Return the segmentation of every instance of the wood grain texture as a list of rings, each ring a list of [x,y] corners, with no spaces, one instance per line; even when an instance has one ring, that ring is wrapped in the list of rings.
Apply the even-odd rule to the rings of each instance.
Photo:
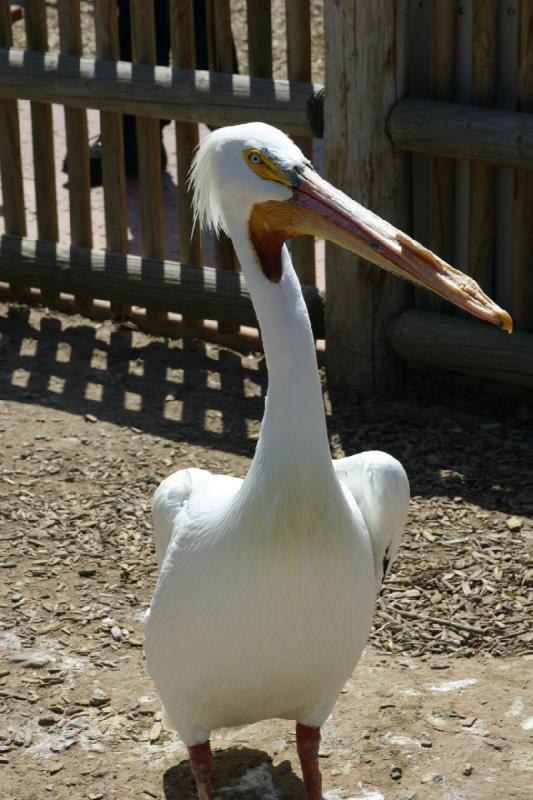
[[[204,317],[238,325],[258,327],[249,292],[242,274],[208,267],[192,267],[175,262],[148,259],[136,256],[33,240],[16,236],[0,236],[0,281],[10,281],[19,273],[28,285],[57,292],[78,293],[82,287],[96,297],[162,312],[170,311],[196,317]],[[304,298],[309,311],[316,339],[324,337],[324,303],[322,294],[314,287],[303,287]]]
[[[309,0],[286,0],[285,6],[286,14],[288,77],[290,81],[311,82],[311,29],[310,6]],[[315,285],[316,281],[315,260],[315,242],[313,237],[302,237],[294,240],[291,244],[291,254],[294,266],[301,282],[310,285]],[[312,139],[305,137],[294,137],[294,141],[308,159],[312,160]]]
[[[124,253],[128,250],[127,214],[126,207],[126,184],[124,158],[123,126],[122,115],[111,112],[100,112],[102,177],[104,194],[104,208],[107,250]],[[97,58],[118,60],[120,56],[117,9],[116,0],[95,0],[94,11],[96,50]],[[111,310],[115,316],[124,317],[131,313],[131,308],[123,304],[113,303]]]
[[[530,114],[451,103],[405,98],[394,107],[388,121],[388,131],[395,145],[402,150],[445,156],[451,158],[483,161],[490,163],[533,170],[533,130]]]
[[[141,214],[142,252],[145,257],[163,259],[165,254],[164,237],[164,222],[161,165],[161,136],[159,120],[139,116],[136,121],[137,141],[137,152],[139,171],[139,198]],[[139,0],[131,0],[130,4],[133,60],[137,63],[155,65],[156,59],[154,10],[152,2],[148,4]]]
[[[25,236],[26,228],[25,209],[23,188],[18,107],[15,99],[0,100],[0,165],[2,184],[3,210],[6,232]],[[0,0],[0,46],[7,48],[11,47],[12,41],[10,3],[6,0]]]
[[[345,0],[325,0],[326,74],[329,78],[326,88],[326,174],[329,180],[401,229],[410,230],[410,201],[408,160],[394,149],[386,131],[386,120],[391,110],[407,90],[407,4],[403,2],[390,3],[386,0],[354,4]],[[326,286],[327,308],[326,331],[328,374],[332,387],[363,395],[389,394],[395,391],[401,379],[402,367],[388,341],[387,329],[391,321],[406,305],[408,289],[405,284],[381,270],[346,252],[328,245],[326,253]]]
[[[92,238],[88,136],[87,115],[83,109],[65,106],[65,120],[67,148],[71,238],[72,244],[92,247]],[[73,0],[58,0],[58,13],[61,53],[80,57],[82,48],[81,35],[80,3]]]
[[[247,14],[248,47],[249,70],[251,75],[269,79],[272,75],[272,21],[271,0],[247,0],[246,4]]]
[[[409,362],[426,364],[443,369],[464,372],[475,376],[522,386],[533,387],[533,334],[515,332],[511,336],[487,324],[468,319],[454,318],[446,315],[414,310],[403,312],[394,322],[391,329],[391,341],[398,355]]]
[[[492,295],[494,287],[494,243],[496,203],[496,174],[494,166],[479,162],[473,162],[470,171],[469,247],[468,261],[470,274],[488,294]],[[498,39],[498,0],[474,0],[473,5],[472,83],[471,92],[472,105],[494,107],[496,100],[497,49]]]
[[[54,153],[54,136],[51,105],[47,103],[31,102],[32,139],[35,189],[38,237],[56,242],[59,238]],[[35,0],[25,5],[24,16],[28,49],[44,52],[48,49],[46,10],[46,0]],[[47,298],[51,301],[55,298]]]
[[[533,330],[533,175],[518,169],[515,176],[514,199],[513,249],[512,269],[513,279],[513,309],[516,320],[517,327],[524,330]],[[520,7],[518,54],[517,97],[519,109],[533,121],[533,3],[522,0]]]
[[[307,116],[307,104],[310,97],[322,87],[317,84],[290,83],[285,80],[269,80],[237,75],[215,74],[202,71],[182,70],[159,66],[156,71],[149,65],[135,65],[133,70],[128,63],[62,56],[49,52],[45,56],[31,51],[0,48],[0,98],[16,98],[60,103],[79,108],[88,108],[191,122],[201,122],[214,127],[266,119],[272,124],[291,135],[310,135],[310,128]]]

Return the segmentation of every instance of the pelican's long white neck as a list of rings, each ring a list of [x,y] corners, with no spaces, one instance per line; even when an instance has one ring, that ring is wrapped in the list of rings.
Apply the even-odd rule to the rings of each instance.
[[[231,230],[232,239],[248,285],[261,330],[269,377],[268,393],[259,441],[250,471],[251,476],[268,464],[269,472],[275,471],[280,482],[284,474],[293,473],[296,468],[298,473],[313,480],[316,474],[333,473],[325,419],[322,392],[317,366],[315,347],[309,318],[299,282],[286,248],[282,252],[282,277],[279,283],[273,283],[264,276],[248,236],[248,230]]]

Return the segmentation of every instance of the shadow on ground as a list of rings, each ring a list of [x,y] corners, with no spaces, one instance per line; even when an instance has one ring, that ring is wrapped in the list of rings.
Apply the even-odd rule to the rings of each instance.
[[[216,798],[239,798],[239,800],[264,800],[269,797],[276,797],[280,800],[303,800],[304,796],[303,782],[293,771],[291,762],[286,760],[274,766],[271,758],[266,752],[247,747],[231,748],[214,752],[213,785],[213,793]],[[190,800],[196,796],[189,761],[184,761],[168,769],[163,776],[163,783],[165,800]]]
[[[0,319],[0,331],[6,334],[0,365],[0,396],[4,399],[53,407],[76,414],[87,415],[122,426],[130,426],[161,437],[246,456],[253,455],[263,411],[267,380],[264,360],[208,345],[200,340],[184,342],[148,336],[124,325],[107,322],[100,324],[48,313],[12,305]],[[533,410],[522,401],[502,399],[456,385],[445,375],[435,379],[412,378],[394,400],[366,401],[344,397],[333,399],[333,413],[327,418],[335,456],[373,449],[385,450],[401,460],[409,475],[413,495],[461,497],[484,508],[522,514],[533,512]]]

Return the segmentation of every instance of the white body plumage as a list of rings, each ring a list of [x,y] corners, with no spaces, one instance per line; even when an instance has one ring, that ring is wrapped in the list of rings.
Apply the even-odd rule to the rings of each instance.
[[[341,689],[359,659],[369,633],[375,600],[387,564],[394,559],[406,518],[409,490],[404,470],[396,460],[378,451],[331,462],[313,339],[299,283],[284,245],[281,252],[281,280],[274,282],[263,273],[251,243],[247,222],[252,204],[292,196],[288,186],[255,176],[242,160],[243,147],[261,147],[288,165],[305,161],[297,147],[278,131],[260,124],[241,126],[212,134],[195,167],[196,193],[200,216],[230,232],[252,296],[262,332],[269,373],[269,389],[259,442],[250,470],[243,481],[193,469],[177,472],[162,482],[154,497],[153,517],[160,574],[145,624],[147,666],[163,701],[166,725],[175,728],[188,747],[207,740],[213,728],[235,726],[273,717],[291,718],[307,726],[320,726],[329,715]],[[231,200],[223,210],[222,190]]]

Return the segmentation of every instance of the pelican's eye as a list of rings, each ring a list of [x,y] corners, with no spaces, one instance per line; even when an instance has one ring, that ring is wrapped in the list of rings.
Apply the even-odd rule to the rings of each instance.
[[[243,155],[247,164],[253,172],[263,179],[277,182],[292,187],[293,183],[292,177],[270,157],[255,148],[251,148],[244,151]]]
[[[263,161],[260,154],[256,151],[252,150],[253,151],[249,151],[248,156],[249,163],[254,165],[258,165],[263,163]]]

